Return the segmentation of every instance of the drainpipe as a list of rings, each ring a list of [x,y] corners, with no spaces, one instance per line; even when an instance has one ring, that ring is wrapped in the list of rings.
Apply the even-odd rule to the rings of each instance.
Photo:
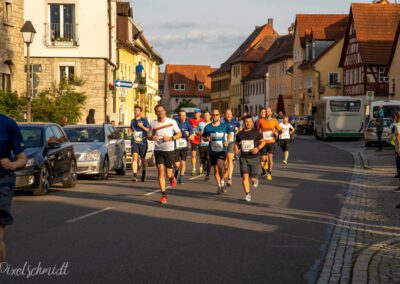
[[[117,66],[116,64],[112,62],[112,13],[112,9],[111,2],[113,2],[116,0],[109,0],[107,1],[108,9],[108,47],[109,53],[105,63],[105,82],[104,103],[104,120],[106,123],[107,117],[108,87],[108,65],[110,65],[114,67],[113,74],[113,81],[111,82],[114,82],[116,77],[116,70]],[[116,94],[115,87],[112,92],[112,96],[114,100],[116,96]]]
[[[265,90],[264,101],[264,105],[265,109],[267,107],[267,103],[268,99],[267,98],[269,95],[269,73],[266,73],[264,79],[265,77]]]

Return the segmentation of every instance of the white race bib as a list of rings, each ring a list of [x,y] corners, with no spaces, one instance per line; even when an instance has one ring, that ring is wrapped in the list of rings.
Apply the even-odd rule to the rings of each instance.
[[[223,141],[212,141],[211,144],[211,150],[214,152],[222,152],[224,148],[223,143]]]
[[[264,132],[263,133],[263,139],[266,140],[273,140],[273,132],[271,131],[266,131]]]
[[[187,148],[188,142],[187,144],[187,140],[184,138],[180,138],[176,140],[176,145],[177,149]]]
[[[136,132],[136,131],[133,133],[134,137],[134,141],[135,143],[139,143],[143,142],[143,133],[141,132]]]
[[[245,153],[247,153],[251,151],[253,148],[254,150],[254,140],[243,140],[241,143],[242,147],[242,151]]]

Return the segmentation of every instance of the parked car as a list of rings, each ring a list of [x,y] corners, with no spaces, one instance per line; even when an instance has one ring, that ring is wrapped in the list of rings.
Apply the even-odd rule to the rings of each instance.
[[[97,176],[102,180],[108,179],[110,171],[115,171],[119,175],[125,175],[126,171],[126,153],[124,140],[120,138],[118,131],[111,124],[104,124],[102,125],[73,125],[64,127],[64,130],[74,147],[77,164],[77,174],[82,175]]]
[[[61,182],[64,187],[71,188],[75,187],[77,179],[77,166],[73,146],[60,126],[52,123],[21,123],[19,125],[26,149],[25,152],[28,159],[27,164],[25,168],[16,172],[16,190],[27,190],[32,191],[34,195],[47,195],[52,185]]]
[[[124,139],[125,143],[125,147],[127,159],[127,167],[131,167],[132,165],[132,153],[131,148],[132,134],[130,126],[116,126],[115,128],[119,131],[120,135],[121,138]],[[154,141],[148,140],[148,147],[146,155],[147,165],[149,166],[153,166],[155,165],[154,158]]]
[[[378,141],[376,129],[376,119],[372,118],[369,122],[367,127],[365,131],[365,146],[368,147],[374,144],[377,144]],[[384,125],[384,129],[382,135],[382,144],[387,144],[389,140],[390,142],[391,136],[391,130],[390,128],[394,121],[390,118],[385,118],[383,119]]]

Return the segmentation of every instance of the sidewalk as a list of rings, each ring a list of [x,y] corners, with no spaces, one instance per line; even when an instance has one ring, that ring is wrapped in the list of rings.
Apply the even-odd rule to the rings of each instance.
[[[361,151],[360,154],[365,169],[374,170],[389,173],[395,175],[396,171],[395,166],[395,156],[394,152],[395,152],[393,147],[384,147],[382,151],[377,151],[377,148],[373,147],[369,147],[371,148],[366,148]]]

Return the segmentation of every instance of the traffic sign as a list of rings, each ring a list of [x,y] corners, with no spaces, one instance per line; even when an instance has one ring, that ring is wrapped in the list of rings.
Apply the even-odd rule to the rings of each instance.
[[[367,90],[366,95],[367,100],[371,100],[370,101],[374,100],[374,91],[368,91]]]
[[[133,88],[133,82],[129,81],[115,80],[114,85],[118,88],[129,89]]]

